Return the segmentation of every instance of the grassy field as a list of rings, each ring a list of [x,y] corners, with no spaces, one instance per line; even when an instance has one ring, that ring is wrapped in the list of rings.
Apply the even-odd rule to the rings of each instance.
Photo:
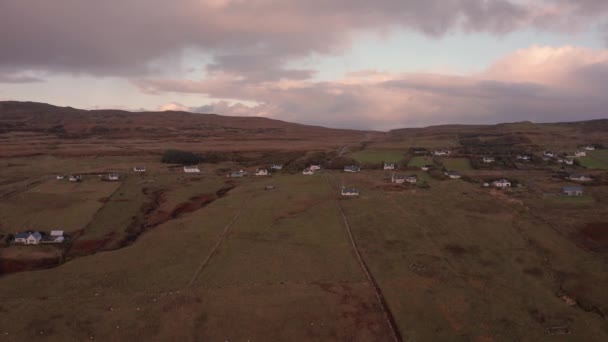
[[[607,322],[592,308],[607,309],[608,299],[604,284],[608,281],[608,269],[603,258],[579,246],[573,237],[584,220],[603,222],[608,209],[597,205],[608,190],[605,186],[593,187],[580,203],[554,202],[532,192],[492,192],[463,181],[436,181],[423,172],[414,172],[431,186],[428,190],[411,185],[393,186],[386,181],[391,172],[366,170],[356,174],[326,171],[310,176],[277,173],[271,177],[247,177],[228,184],[227,179],[210,173],[188,176],[159,169],[144,176],[128,174],[120,183],[83,182],[81,191],[65,192],[71,206],[85,198],[98,199],[86,191],[103,192],[105,198],[93,212],[89,207],[85,237],[95,238],[122,231],[141,210],[146,199],[143,189],[164,191],[155,213],[167,219],[146,231],[127,247],[70,260],[57,268],[4,275],[0,278],[0,335],[10,341],[42,339],[53,341],[110,340],[256,341],[267,340],[363,341],[392,339],[382,308],[358,261],[338,208],[342,207],[363,259],[374,278],[404,340],[546,340],[555,329],[567,328],[570,340],[607,340]],[[199,197],[210,195],[225,186],[235,186],[228,193],[198,208],[173,216],[173,211]],[[62,192],[58,182],[47,181],[14,196]],[[361,189],[360,198],[340,199],[339,189],[342,185]],[[0,200],[3,216],[13,210],[10,197]],[[550,175],[537,174],[538,182],[552,182]],[[569,306],[564,295],[580,304]],[[27,252],[29,246],[11,252]],[[266,185],[275,185],[275,190],[265,190]]]
[[[421,167],[425,165],[430,165],[434,164],[433,158],[428,156],[416,156],[412,158],[411,158],[408,164],[408,166],[413,167]]]
[[[387,162],[391,162],[395,163],[403,159],[404,155],[402,151],[394,150],[362,150],[349,155],[353,158],[360,162],[368,162],[372,163]]]
[[[446,169],[456,171],[467,171],[472,170],[472,168],[470,162],[467,158],[442,158],[441,161]]]
[[[608,150],[598,150],[594,151],[588,151],[587,156],[579,159],[581,164],[587,168],[592,169],[601,169],[608,170]]]

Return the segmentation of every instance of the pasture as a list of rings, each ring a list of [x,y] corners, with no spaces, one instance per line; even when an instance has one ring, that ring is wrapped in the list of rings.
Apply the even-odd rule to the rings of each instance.
[[[608,170],[608,150],[597,150],[593,151],[587,151],[587,156],[579,159],[581,165],[587,168],[592,169],[599,169]]]
[[[463,172],[472,170],[472,168],[469,159],[465,158],[441,158],[440,160],[444,167],[449,170]]]
[[[429,156],[416,156],[411,158],[408,164],[409,167],[421,167],[427,165],[433,165],[434,163],[433,158]]]
[[[351,154],[350,156],[360,162],[375,163],[386,162],[390,162],[394,163],[398,162],[404,158],[404,153],[399,150],[369,150],[365,149]]]

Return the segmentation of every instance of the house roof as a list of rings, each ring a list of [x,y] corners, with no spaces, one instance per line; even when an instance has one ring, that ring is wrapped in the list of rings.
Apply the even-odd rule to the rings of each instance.
[[[579,186],[566,186],[565,188],[564,186],[562,190],[565,192],[574,192],[583,191],[583,188]]]
[[[64,235],[64,231],[62,230],[52,230],[50,233],[51,236],[62,236]]]

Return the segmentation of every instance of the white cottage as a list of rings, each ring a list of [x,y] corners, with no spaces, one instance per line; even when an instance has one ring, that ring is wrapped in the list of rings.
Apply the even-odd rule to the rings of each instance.
[[[384,163],[383,169],[386,170],[395,170],[396,167],[394,163]]]
[[[184,166],[183,169],[185,173],[200,173],[200,170],[198,166]]]
[[[360,191],[359,189],[351,188],[347,188],[343,186],[341,190],[341,195],[344,196],[358,196],[360,195]]]
[[[139,173],[143,173],[146,172],[146,168],[143,166],[136,166],[133,168],[133,172]]]
[[[22,233],[16,233],[15,236],[15,243],[19,244],[34,245],[38,245],[42,239],[42,236],[40,232],[26,232]]]
[[[303,176],[304,175],[314,175],[315,170],[308,168],[307,168],[302,171]]]
[[[268,170],[266,169],[257,169],[255,173],[256,176],[268,176],[270,174]]]
[[[482,159],[484,163],[493,163],[495,162],[495,158],[493,157],[488,156],[484,156]]]
[[[492,182],[492,186],[498,188],[504,188],[511,187],[511,185],[512,185],[510,181],[506,179],[501,179]]]
[[[579,150],[577,151],[576,151],[574,155],[576,156],[574,157],[585,157],[587,156],[587,152],[583,150]]]
[[[309,169],[314,171],[319,170],[321,170],[321,166],[318,164],[311,164],[309,167]]]

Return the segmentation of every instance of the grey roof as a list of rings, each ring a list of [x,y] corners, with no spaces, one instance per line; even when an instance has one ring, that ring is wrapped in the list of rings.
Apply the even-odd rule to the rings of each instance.
[[[567,187],[563,187],[563,191],[566,192],[576,192],[583,191],[583,187],[577,186],[565,186]]]

